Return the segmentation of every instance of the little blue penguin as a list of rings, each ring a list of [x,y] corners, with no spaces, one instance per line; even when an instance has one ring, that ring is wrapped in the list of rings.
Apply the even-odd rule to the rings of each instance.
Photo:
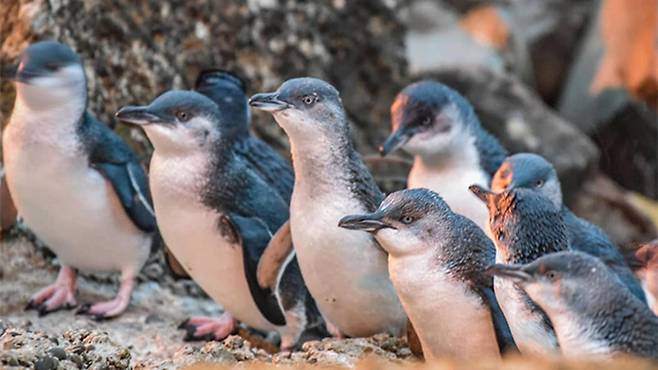
[[[97,303],[83,310],[99,319],[118,316],[128,307],[135,282],[135,278],[149,256],[156,224],[152,208],[147,178],[136,156],[122,139],[87,111],[88,102],[86,80],[81,59],[70,47],[54,41],[44,41],[32,44],[22,53],[15,77],[16,85],[16,98],[12,115],[3,135],[3,155],[9,191],[23,220],[57,255],[61,267],[56,282],[33,296],[28,305],[43,314],[76,305],[76,270],[103,272],[121,271],[121,281],[118,296],[107,302]]]
[[[312,78],[296,78],[284,82],[276,92],[255,94],[250,100],[251,106],[271,113],[290,139],[295,181],[290,210],[290,227],[292,239],[303,275],[309,289],[325,319],[342,334],[350,336],[367,336],[383,332],[400,335],[406,327],[406,317],[388,274],[386,253],[369,233],[352,231],[338,227],[339,220],[346,214],[373,212],[384,197],[352,143],[349,123],[337,90],[326,82]]]
[[[563,355],[573,359],[581,360],[585,358],[607,358],[630,355],[658,361],[658,319],[646,305],[629,291],[619,280],[599,259],[578,251],[568,251],[545,255],[528,264],[518,265],[495,265],[490,268],[491,272],[500,278],[512,281],[523,289],[535,303],[539,305],[548,316],[553,324]]]
[[[491,241],[473,221],[452,211],[439,195],[427,189],[418,188],[395,192],[387,197],[374,213],[346,216],[339,222],[342,228],[369,231],[388,253],[388,267],[391,278],[405,310],[420,340],[425,358],[429,360],[436,360],[447,356],[461,358],[499,358],[502,351],[515,348],[511,333],[495,297],[493,289],[493,279],[484,270],[495,261],[495,250]]]
[[[469,218],[485,231],[487,226],[487,208],[467,189],[473,183],[488,188],[491,178],[508,154],[496,138],[484,129],[468,100],[452,88],[433,80],[425,80],[408,85],[398,94],[391,107],[392,132],[380,149],[382,156],[401,148],[414,156],[414,162],[408,177],[408,188],[424,187],[437,192],[450,206],[453,211]]]
[[[257,276],[258,262],[273,236],[288,219],[288,202],[239,149],[250,136],[245,122],[236,122],[235,110],[223,110],[208,97],[194,91],[168,91],[146,106],[125,106],[116,113],[118,120],[142,126],[154,147],[150,170],[150,181],[158,224],[165,242],[190,276],[217,302],[225,308],[225,312],[219,319],[193,318],[184,323],[190,339],[202,338],[223,339],[234,331],[237,319],[256,329],[267,332],[276,331],[281,334],[281,346],[283,350],[292,349],[307,324],[306,307],[306,291],[301,274],[292,254],[274,283],[267,286],[260,285]]]
[[[493,192],[499,192],[515,188],[527,188],[542,194],[550,199],[561,212],[566,225],[570,244],[572,249],[584,252],[601,259],[641,301],[646,301],[646,297],[640,283],[636,278],[617,247],[600,228],[583,219],[576,216],[563,202],[560,182],[555,169],[551,163],[539,155],[530,153],[519,153],[508,157],[495,174],[491,186]]]
[[[569,249],[567,231],[560,212],[549,199],[529,189],[519,188],[496,194],[486,190],[476,184],[469,188],[487,205],[489,212],[490,227],[496,250],[496,262],[506,264],[528,264],[543,255]],[[502,279],[495,277],[494,282],[495,294],[508,322],[515,341],[522,354],[543,355],[560,353],[558,343],[550,321],[546,315],[513,281]]]

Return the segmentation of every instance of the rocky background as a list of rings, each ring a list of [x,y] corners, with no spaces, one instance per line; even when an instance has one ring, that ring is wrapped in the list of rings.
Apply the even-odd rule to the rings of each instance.
[[[83,56],[88,79],[91,110],[114,128],[113,112],[128,103],[145,103],[169,88],[190,88],[199,70],[218,67],[235,71],[247,81],[249,93],[274,89],[287,78],[308,75],[326,79],[338,88],[354,125],[354,139],[385,190],[402,188],[410,159],[402,154],[397,161],[382,161],[373,153],[389,132],[389,106],[396,93],[409,82],[430,76],[454,87],[471,100],[483,122],[512,152],[533,151],[548,157],[559,171],[567,200],[577,213],[602,226],[620,245],[631,250],[637,243],[655,238],[658,215],[658,52],[658,0],[438,0],[328,0],[309,2],[294,0],[171,0],[4,0],[0,2],[0,64],[10,65],[30,42],[53,37],[67,43]],[[39,335],[58,337],[72,348],[84,341],[79,333],[70,334],[31,323],[36,318],[22,313],[19,306],[35,288],[38,273],[52,274],[52,264],[39,253],[32,255],[47,272],[33,272],[30,263],[0,270],[0,321],[0,347],[0,351],[17,349],[14,337],[39,349]],[[9,241],[0,244],[0,261],[18,258],[11,245],[20,245],[21,259],[31,252],[21,230],[11,226],[16,217],[5,187],[0,184],[0,229]],[[165,302],[174,302],[179,297],[202,297],[193,287],[170,281],[156,259],[143,276],[145,283],[157,281],[167,292]],[[253,130],[287,156],[287,139],[268,114],[254,113]],[[139,151],[146,165],[151,148],[140,131],[119,124],[115,128]],[[0,124],[6,123],[13,101],[13,88],[8,81],[0,81]],[[120,341],[131,336],[113,333],[113,324],[100,327],[84,322],[70,328],[107,331],[104,341]],[[144,335],[170,338],[172,346],[181,346],[173,328],[166,334],[145,329]],[[137,346],[127,352],[134,366],[150,356]],[[212,303],[195,298],[186,312],[211,310]],[[190,352],[209,351],[221,351],[200,344]],[[116,364],[132,364],[119,352]],[[135,319],[144,325],[148,313]],[[137,310],[148,303],[136,299]],[[182,318],[172,313],[164,321]],[[335,363],[351,362],[339,356]],[[0,366],[13,365],[0,358]],[[59,320],[69,317],[60,312]]]

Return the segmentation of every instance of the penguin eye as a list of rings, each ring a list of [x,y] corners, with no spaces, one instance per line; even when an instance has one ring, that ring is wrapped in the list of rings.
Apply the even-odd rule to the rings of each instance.
[[[552,271],[547,271],[545,275],[549,280],[553,281],[557,279],[557,275],[556,272]]]
[[[318,101],[318,99],[317,95],[313,94],[309,95],[307,95],[302,98],[302,101],[307,105],[311,105]]]
[[[55,71],[60,67],[55,63],[49,63],[45,65],[45,68],[51,71]]]
[[[411,224],[414,220],[414,218],[412,216],[406,215],[399,220],[404,224]]]
[[[536,187],[538,188],[543,186],[544,185],[544,181],[541,179],[540,179],[536,181],[535,186]]]
[[[183,111],[178,111],[177,113],[176,111],[176,116],[180,121],[185,122],[189,120],[190,119],[190,115],[187,112]]]
[[[423,126],[429,126],[432,122],[432,118],[430,116],[426,116],[422,119],[421,124]]]

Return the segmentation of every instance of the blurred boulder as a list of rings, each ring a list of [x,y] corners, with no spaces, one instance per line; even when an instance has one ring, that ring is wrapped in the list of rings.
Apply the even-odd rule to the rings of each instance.
[[[603,228],[612,240],[624,249],[630,251],[640,243],[653,239],[658,236],[657,227],[647,213],[637,206],[633,194],[625,190],[604,175],[596,175],[587,180],[580,191],[576,194],[571,205],[574,212],[584,218]]]
[[[430,74],[423,74],[414,79],[433,78],[454,88],[468,98],[473,105],[484,126],[500,139],[501,143],[511,152],[529,151],[541,154],[554,164],[561,179],[563,190],[568,201],[572,195],[592,172],[598,159],[598,151],[592,141],[542,102],[540,98],[517,79],[485,68],[454,67],[438,70]]]
[[[601,150],[601,168],[619,184],[658,200],[658,116],[655,109],[658,102],[658,53],[656,41],[658,37],[658,0],[602,0],[596,17],[592,20],[586,37],[581,46],[577,60],[573,65],[559,104],[560,113],[597,141]]]
[[[505,0],[497,1],[475,0],[462,1],[452,0],[442,0],[441,5],[457,13],[456,17],[461,17],[460,23],[463,29],[480,42],[494,47],[500,57],[504,59],[508,70],[513,72],[525,82],[536,89],[540,96],[552,106],[557,100],[583,30],[595,4],[595,0]],[[423,0],[411,0],[412,4],[425,2]]]

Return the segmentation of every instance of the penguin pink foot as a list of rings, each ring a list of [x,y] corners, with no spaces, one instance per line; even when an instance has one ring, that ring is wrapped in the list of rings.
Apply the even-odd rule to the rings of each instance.
[[[103,302],[99,302],[92,305],[88,304],[82,307],[77,313],[80,314],[85,314],[93,316],[97,320],[102,320],[112,318],[117,316],[124,312],[130,303],[130,299],[135,283],[134,278],[122,279],[118,292],[115,298],[111,300]]]
[[[178,328],[186,331],[185,341],[212,340],[222,340],[235,331],[237,322],[235,318],[230,313],[225,312],[218,318],[202,317],[200,316],[192,317],[184,321]]]
[[[71,309],[77,305],[75,296],[76,286],[76,271],[69,267],[63,266],[60,270],[57,278],[55,282],[34,295],[27,304],[26,309],[33,309],[37,310],[40,316],[62,309]]]

